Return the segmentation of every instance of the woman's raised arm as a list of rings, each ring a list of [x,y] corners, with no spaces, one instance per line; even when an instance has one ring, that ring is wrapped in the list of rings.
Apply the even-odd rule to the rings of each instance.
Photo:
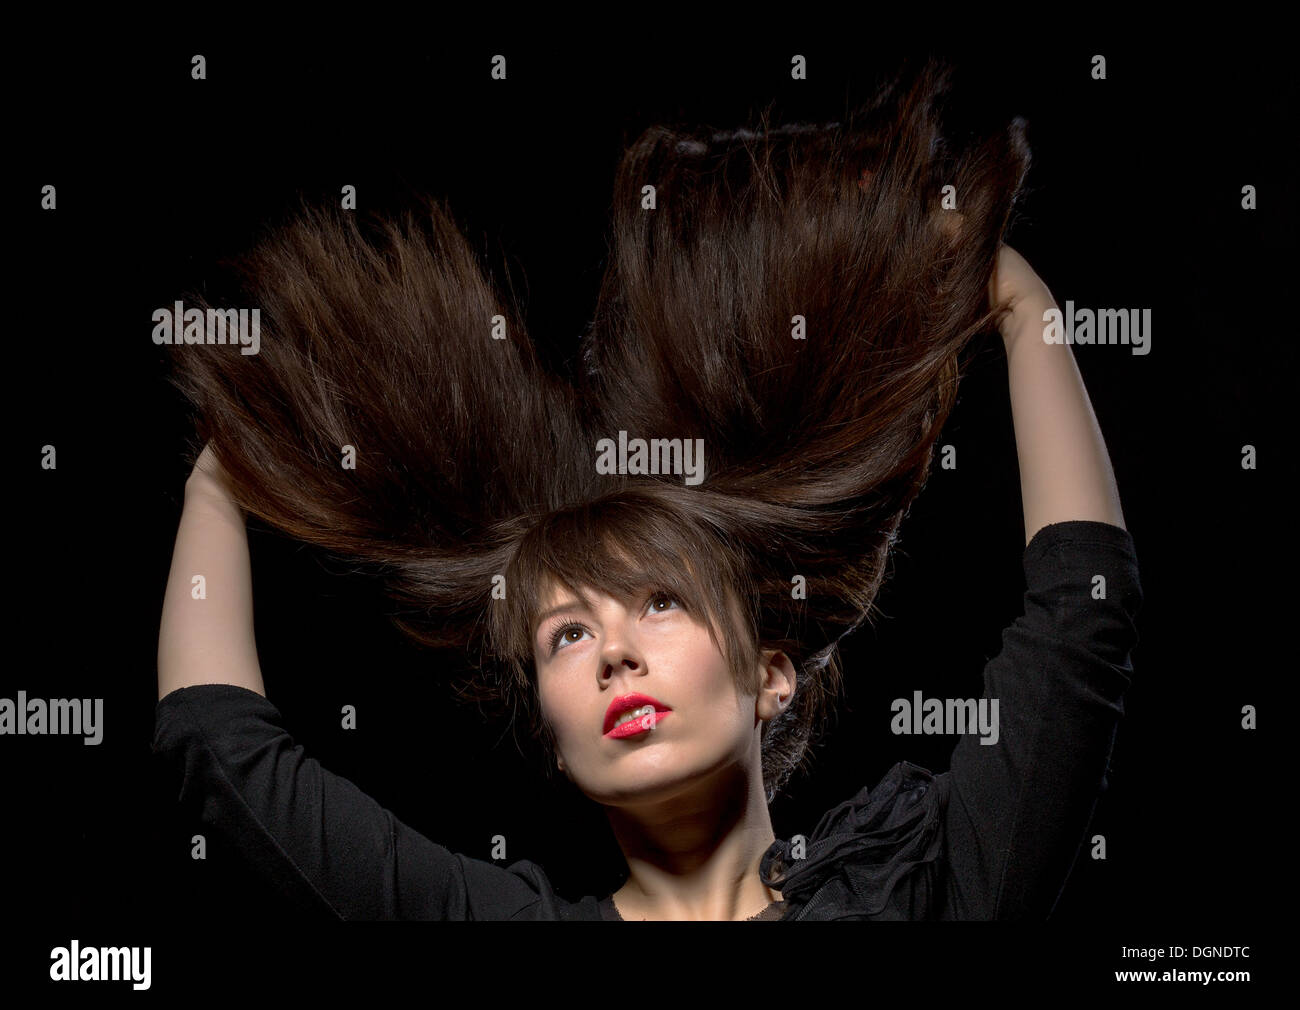
[[[205,684],[233,684],[266,696],[256,649],[253,619],[251,572],[244,515],[230,498],[211,447],[205,446],[185,487],[185,499],[163,604],[158,653],[158,699],[179,688]]]
[[[205,447],[188,482],[164,605],[158,657],[159,698],[154,749],[169,766],[183,803],[210,829],[288,898],[318,912],[342,919],[556,919],[577,914],[596,919],[595,899],[577,913],[553,891],[544,871],[525,859],[506,867],[453,853],[410,828],[353,783],[328,771],[294,742],[265,691],[254,639],[249,555],[244,517],[232,500],[212,452]],[[203,594],[195,593],[195,576],[202,576]]]
[[[1046,525],[1073,520],[1099,521],[1126,529],[1108,452],[1081,377],[1069,345],[1044,342],[1044,312],[1057,306],[1048,288],[1019,253],[1004,245],[1000,252],[991,292],[995,304],[1009,303],[1011,310],[1000,326],[1007,353],[1011,401],[1021,480],[1026,545]]]
[[[1109,758],[1133,671],[1131,653],[1138,640],[1136,619],[1143,600],[1135,548],[1124,522],[1110,460],[1070,347],[1043,341],[1043,312],[1055,305],[1049,291],[1020,255],[1003,246],[990,294],[995,305],[1012,309],[1000,324],[1009,362],[1010,392],[1020,466],[1026,532],[1024,613],[1003,632],[1001,652],[985,664],[983,698],[997,731],[994,738],[965,733],[953,750],[945,822],[949,877],[940,918],[1041,920],[1051,914],[1087,834],[1098,796],[1105,790]]]

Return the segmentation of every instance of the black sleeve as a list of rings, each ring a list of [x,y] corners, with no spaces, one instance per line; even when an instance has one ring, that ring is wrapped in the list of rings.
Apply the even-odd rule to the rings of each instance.
[[[1132,678],[1130,654],[1138,640],[1135,620],[1143,602],[1135,549],[1130,533],[1116,526],[1090,520],[1051,524],[1037,532],[1023,553],[1026,582],[1024,613],[1003,634],[1001,652],[984,667],[984,699],[998,699],[999,740],[995,745],[982,744],[978,735],[964,735],[953,752],[949,778],[950,792],[944,819],[947,872],[941,918],[1045,920],[1054,907],[1085,836],[1097,798],[1103,789],[1117,724],[1123,713],[1122,698]]]
[[[451,852],[412,830],[349,781],[328,772],[289,737],[277,708],[260,694],[234,685],[209,684],[174,690],[158,702],[153,750],[167,763],[181,802],[198,810],[200,819],[284,893],[338,919],[494,919],[566,917],[543,871],[527,860],[504,867]]]

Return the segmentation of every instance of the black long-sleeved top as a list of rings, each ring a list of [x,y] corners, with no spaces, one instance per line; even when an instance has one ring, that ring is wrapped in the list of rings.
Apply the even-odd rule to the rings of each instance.
[[[1142,601],[1135,547],[1128,531],[1100,522],[1072,521],[1048,525],[1024,549],[1025,612],[1004,631],[1001,652],[984,666],[984,698],[999,700],[999,743],[985,746],[977,735],[964,735],[954,749],[950,771],[938,775],[905,761],[894,766],[881,781],[828,812],[798,852],[788,841],[775,841],[762,859],[761,878],[782,892],[783,902],[772,910],[787,919],[1042,919],[1050,913],[1079,850],[1105,777],[1137,637],[1135,621]],[[174,690],[157,703],[154,748],[174,773],[181,801],[197,805],[202,821],[280,883],[339,919],[617,919],[611,897],[567,901],[556,894],[542,868],[528,859],[504,866],[454,853],[412,830],[346,779],[330,773],[292,741],[274,704],[255,692],[231,685],[202,685]]]

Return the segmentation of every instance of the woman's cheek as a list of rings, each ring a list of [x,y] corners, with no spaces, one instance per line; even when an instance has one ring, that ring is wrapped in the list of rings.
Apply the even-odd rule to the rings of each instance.
[[[584,722],[583,714],[573,703],[577,696],[576,684],[567,684],[564,677],[552,677],[540,693],[540,698],[543,714],[548,720],[562,748],[570,753],[583,744],[582,730]]]

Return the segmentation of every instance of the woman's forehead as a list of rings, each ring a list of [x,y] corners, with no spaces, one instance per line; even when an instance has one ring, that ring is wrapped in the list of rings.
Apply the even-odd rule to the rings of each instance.
[[[605,544],[598,560],[586,557],[580,561],[572,557],[554,559],[556,564],[545,561],[535,569],[528,595],[534,614],[540,614],[559,606],[571,603],[595,607],[611,602],[629,605],[650,589],[668,590],[692,599],[701,588],[700,572],[688,555],[650,553],[639,555],[628,550],[626,545]]]
[[[598,587],[585,582],[570,586],[555,576],[547,576],[542,583],[538,596],[539,608],[543,610],[570,603],[580,604],[589,603],[597,604],[608,601],[622,602],[620,596],[608,587]]]

